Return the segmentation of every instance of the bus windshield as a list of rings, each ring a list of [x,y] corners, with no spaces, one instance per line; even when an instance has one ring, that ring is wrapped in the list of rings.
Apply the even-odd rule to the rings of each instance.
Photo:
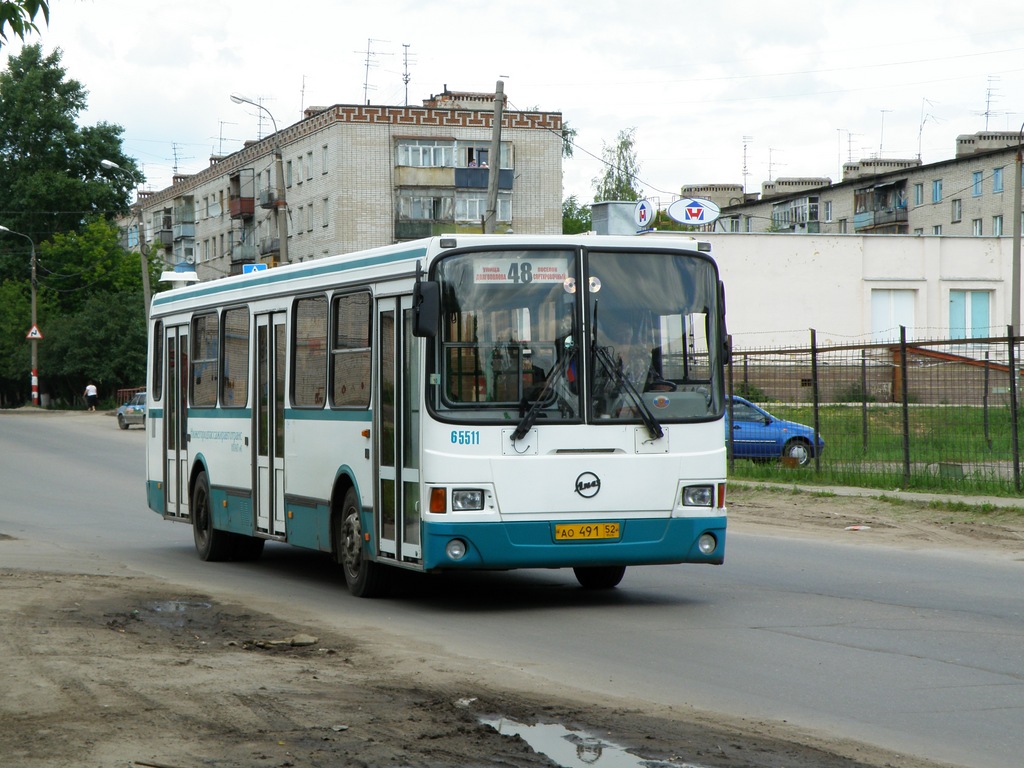
[[[436,276],[442,288],[442,322],[438,340],[432,404],[445,420],[517,423],[521,434],[534,423],[643,423],[655,438],[660,423],[720,416],[723,402],[721,377],[712,375],[718,363],[709,357],[722,347],[717,337],[717,276],[712,262],[691,252],[639,250],[490,250],[454,254],[438,262]]]

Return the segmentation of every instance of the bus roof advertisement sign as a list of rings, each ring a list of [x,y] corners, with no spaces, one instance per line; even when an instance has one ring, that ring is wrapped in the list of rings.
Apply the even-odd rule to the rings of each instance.
[[[697,226],[713,223],[720,216],[720,208],[710,200],[694,198],[682,198],[671,203],[666,211],[669,217],[682,224]]]

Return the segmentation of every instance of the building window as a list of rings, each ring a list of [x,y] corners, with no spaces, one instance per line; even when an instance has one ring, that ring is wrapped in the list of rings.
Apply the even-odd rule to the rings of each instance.
[[[972,174],[972,195],[976,197],[982,195],[982,171],[974,171]]]
[[[840,234],[847,234],[848,230],[848,219],[840,219],[838,223],[838,229]]]
[[[322,168],[321,173],[326,175],[328,172],[328,145],[323,145],[321,150],[322,160],[321,164]]]
[[[824,217],[826,222],[832,222],[832,201],[825,201],[824,206]]]
[[[942,226],[940,225],[934,225],[932,228],[932,234],[935,235],[941,235],[942,233]]]
[[[951,202],[951,222],[955,223],[961,221],[962,215],[962,203],[961,199],[953,199]]]
[[[292,161],[288,160],[286,163],[285,172],[285,180],[287,188],[292,186],[293,169],[292,171]]]
[[[994,215],[992,222],[992,232],[993,236],[998,237],[1003,236],[1003,219],[1002,215]]]
[[[937,179],[932,181],[932,202],[935,203],[941,202],[942,198],[942,179]]]
[[[450,140],[403,140],[397,146],[397,152],[396,165],[418,167],[454,167],[455,147],[454,142]]]
[[[990,315],[991,293],[987,291],[975,291],[951,290],[949,296],[950,313],[949,317],[950,337],[954,339],[983,338],[990,336]]]
[[[914,231],[914,235],[923,235],[924,233],[924,229],[922,228],[915,228]]]
[[[923,183],[920,182],[913,185],[913,191],[914,205],[918,206],[923,204]]]
[[[323,198],[322,205],[323,203],[322,214],[322,227],[328,227],[330,218],[329,198]]]
[[[1003,167],[993,169],[993,193],[998,193],[1003,192],[1004,187],[1003,184]]]
[[[486,197],[466,196],[456,197],[455,216],[456,221],[480,222],[486,214]],[[511,222],[511,199],[507,196],[499,196],[498,203],[497,220],[503,222]]]
[[[876,342],[885,342],[900,339],[900,326],[906,327],[908,340],[914,337],[915,331],[915,311],[916,291],[908,289],[872,289],[871,294],[871,307],[872,339]]]
[[[311,181],[313,172],[313,151],[308,151],[306,158],[306,179]]]
[[[738,219],[734,217],[729,219],[729,231],[733,233],[738,233],[740,230],[740,223]]]
[[[306,207],[306,231],[312,231],[313,227],[313,205],[311,204]]]
[[[978,218],[972,220],[972,234],[975,236],[980,236],[983,234],[982,219]]]

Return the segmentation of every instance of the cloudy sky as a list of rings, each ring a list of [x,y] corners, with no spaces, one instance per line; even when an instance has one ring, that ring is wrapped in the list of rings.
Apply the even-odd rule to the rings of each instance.
[[[123,126],[126,153],[137,159],[155,189],[169,185],[172,172],[190,173],[207,166],[210,154],[234,152],[259,131],[258,111],[229,101],[232,92],[263,101],[281,127],[299,119],[303,107],[341,103],[414,104],[445,89],[490,92],[503,79],[510,108],[559,111],[577,132],[575,155],[564,165],[564,194],[591,201],[602,152],[625,129],[634,128],[641,190],[664,205],[686,184],[743,183],[752,192],[771,177],[838,176],[848,159],[921,157],[927,163],[952,157],[956,135],[984,130],[1019,131],[1024,120],[1024,18],[1018,1],[907,3],[873,0],[839,3],[797,0],[771,3],[737,0],[629,3],[595,0],[583,3],[518,0],[498,5],[458,0],[417,1],[281,0],[51,0],[51,23],[28,41],[63,50],[63,66],[89,91],[89,106],[79,123],[111,122]],[[0,51],[0,61],[21,48],[16,42]]]

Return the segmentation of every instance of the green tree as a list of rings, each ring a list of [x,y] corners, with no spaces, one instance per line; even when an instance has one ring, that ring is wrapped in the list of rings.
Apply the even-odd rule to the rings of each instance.
[[[635,127],[620,131],[615,144],[611,146],[603,143],[602,161],[605,165],[604,173],[594,178],[592,182],[595,186],[595,202],[612,201],[637,201],[643,198],[643,192],[637,185],[640,168],[635,149]]]
[[[38,321],[45,338],[39,343],[40,391],[68,401],[80,394],[86,379],[94,378],[108,397],[116,387],[135,385],[142,379],[139,361],[145,354],[145,330],[139,257],[121,248],[117,229],[111,222],[115,216],[127,213],[130,190],[143,181],[133,161],[123,155],[120,126],[103,123],[93,126],[78,126],[77,117],[87,104],[86,91],[78,81],[66,77],[59,50],[47,56],[36,44],[9,58],[0,77],[0,224],[29,237],[36,248]],[[31,246],[20,237],[3,235],[0,239],[0,402],[6,405],[26,403],[29,393],[30,355],[25,337],[30,321],[28,302]],[[128,173],[103,168],[100,161],[111,160]]]
[[[0,47],[8,41],[7,32],[8,27],[17,37],[24,40],[26,34],[33,32],[39,32],[34,20],[39,14],[48,25],[49,18],[49,0],[0,0],[0,43]]]
[[[578,234],[592,230],[591,207],[586,205],[580,205],[576,196],[573,195],[563,201],[562,208],[563,234]]]
[[[77,125],[77,116],[87,106],[87,92],[77,80],[67,78],[59,50],[44,56],[40,45],[31,45],[9,59],[7,70],[0,72],[0,211],[4,211],[2,224],[30,236],[37,244],[55,233],[77,230],[87,220],[97,215],[112,216],[127,212],[130,192],[135,185],[132,175],[142,181],[135,162],[123,155],[120,126],[106,123],[83,127]],[[101,162],[104,158],[115,162],[129,173],[103,169]]]

